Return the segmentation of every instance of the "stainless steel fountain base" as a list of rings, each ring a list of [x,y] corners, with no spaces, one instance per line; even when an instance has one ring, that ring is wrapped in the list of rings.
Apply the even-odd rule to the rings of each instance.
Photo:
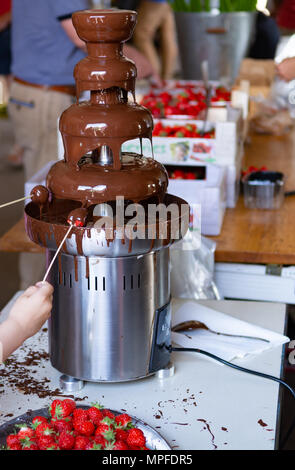
[[[64,374],[62,375],[61,375],[59,380],[60,388],[64,391],[69,393],[72,392],[78,392],[84,387],[85,383],[84,381],[80,380],[70,376]],[[169,362],[167,366],[163,369],[160,369],[155,372],[156,377],[161,380],[173,377],[175,372],[175,367],[173,363]]]
[[[169,269],[169,247],[159,251],[143,255],[116,258],[96,257],[83,257],[62,254],[52,270],[50,280],[55,289],[52,314],[49,327],[50,358],[53,366],[63,374],[82,381],[109,382],[129,381],[145,377],[165,368],[169,364],[170,354],[167,348],[170,344],[170,329],[171,325]],[[52,258],[55,251],[48,251],[48,263]]]

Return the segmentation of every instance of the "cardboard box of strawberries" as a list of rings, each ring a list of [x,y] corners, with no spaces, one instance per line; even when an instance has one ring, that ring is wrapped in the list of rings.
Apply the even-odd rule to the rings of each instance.
[[[47,417],[43,413],[34,417],[30,423],[26,422],[17,424],[14,431],[6,436],[6,450],[13,450],[129,450],[149,450],[146,444],[146,438],[144,432],[138,428],[131,417],[127,413],[118,414],[104,408],[96,403],[86,409],[77,406],[73,399],[56,399],[51,404],[48,410]]]
[[[206,96],[205,89],[200,87],[196,88],[183,85],[183,89],[165,90],[153,90],[146,94],[142,99],[141,104],[149,109],[155,118],[171,118],[171,116],[186,116],[189,118],[201,118],[203,112],[206,108]],[[214,87],[211,101],[211,106],[217,105],[226,105],[231,99],[231,92],[222,86]]]

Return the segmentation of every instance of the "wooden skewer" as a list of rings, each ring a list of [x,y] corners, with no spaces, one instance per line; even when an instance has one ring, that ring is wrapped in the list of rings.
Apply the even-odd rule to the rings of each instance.
[[[70,232],[74,226],[72,223],[69,228],[67,232],[59,246],[50,264],[42,281],[43,282],[45,282],[52,267],[54,262],[60,251],[64,243]]]
[[[5,203],[1,205],[0,204],[0,208],[1,208],[17,203],[25,200],[26,199],[31,198],[31,195],[27,196],[26,196],[16,200]]]

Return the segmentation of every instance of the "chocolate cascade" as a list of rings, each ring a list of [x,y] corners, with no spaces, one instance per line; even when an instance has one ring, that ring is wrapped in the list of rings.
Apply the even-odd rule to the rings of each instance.
[[[153,121],[150,112],[135,102],[135,88],[136,68],[133,62],[123,56],[123,43],[131,37],[136,19],[136,12],[110,10],[86,11],[73,14],[73,22],[79,36],[86,44],[88,56],[77,64],[74,74],[77,85],[77,102],[63,113],[60,120],[60,128],[65,149],[64,162],[57,163],[50,171],[47,180],[48,187],[55,197],[80,201],[85,206],[115,200],[118,194],[128,200],[139,202],[156,195],[161,201],[167,189],[168,181],[167,175],[162,165],[150,158],[145,158],[140,155],[121,153],[122,144],[128,140],[145,138],[152,139]],[[90,90],[91,96],[88,102],[79,103],[79,94],[86,90]],[[133,102],[128,101],[128,91],[133,95]]]
[[[73,23],[79,36],[86,44],[88,56],[77,64],[74,71],[77,88],[77,102],[64,111],[60,119],[60,126],[64,147],[64,160],[54,164],[47,176],[46,185],[50,195],[48,201],[42,202],[42,211],[37,199],[26,206],[26,228],[29,236],[34,242],[53,250],[62,239],[66,232],[69,223],[75,224],[69,238],[75,237],[77,243],[64,243],[63,251],[75,255],[105,255],[104,248],[114,244],[116,237],[116,226],[112,235],[102,233],[98,236],[94,227],[99,217],[94,216],[96,205],[107,203],[113,205],[117,196],[124,197],[125,204],[134,203],[142,203],[146,208],[148,204],[163,202],[167,205],[173,202],[179,205],[186,204],[181,199],[166,195],[168,184],[168,175],[163,165],[151,158],[147,158],[140,154],[121,152],[121,146],[128,140],[148,138],[152,144],[153,119],[149,110],[137,104],[135,98],[136,67],[134,63],[123,55],[123,43],[131,37],[136,21],[136,12],[123,10],[85,10],[73,14]],[[154,235],[149,245],[143,243],[145,252],[169,245],[171,241],[170,227],[171,219],[157,222],[151,231]],[[127,246],[123,255],[131,254],[133,245],[140,251],[139,242],[127,242],[125,233],[118,243]],[[82,91],[90,91],[90,101],[80,102],[79,98]],[[157,240],[164,229],[168,234],[164,240]],[[115,254],[122,250],[113,248]],[[128,100],[131,93],[132,100]]]

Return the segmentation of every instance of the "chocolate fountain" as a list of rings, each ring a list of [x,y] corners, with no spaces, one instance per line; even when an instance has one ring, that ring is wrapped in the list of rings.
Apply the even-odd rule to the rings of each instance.
[[[73,23],[80,38],[86,42],[88,56],[78,63],[74,72],[77,88],[77,103],[65,110],[60,119],[60,128],[64,145],[64,160],[56,163],[49,171],[45,187],[34,188],[32,202],[25,207],[26,231],[32,241],[46,248],[48,265],[72,223],[72,228],[50,273],[49,281],[54,285],[53,309],[49,327],[50,356],[52,365],[62,373],[61,384],[66,390],[77,390],[87,381],[119,382],[142,378],[166,368],[169,363],[170,317],[169,246],[184,235],[187,229],[189,208],[185,201],[167,194],[168,178],[165,168],[152,158],[146,158],[141,154],[124,153],[121,149],[123,142],[137,138],[152,140],[153,121],[149,111],[135,102],[136,66],[123,55],[123,43],[131,37],[136,21],[136,12],[120,10],[92,10],[73,13]],[[131,205],[140,206],[147,212],[151,205],[173,206],[180,209],[176,217],[169,212],[158,214],[154,222],[145,216],[141,226],[141,237],[133,237],[128,225],[132,214],[125,211]],[[79,95],[86,90],[90,91],[90,101],[79,103]],[[117,223],[120,210],[124,214],[122,224]]]

